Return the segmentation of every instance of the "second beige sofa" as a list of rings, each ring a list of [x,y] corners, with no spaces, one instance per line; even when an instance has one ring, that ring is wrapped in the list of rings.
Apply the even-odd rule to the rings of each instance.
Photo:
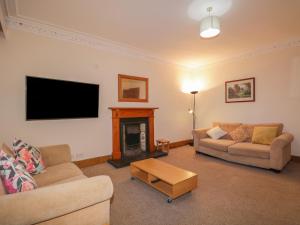
[[[227,135],[220,139],[216,140],[209,138],[206,132],[211,128],[201,129],[193,130],[194,144],[196,152],[200,152],[229,161],[269,169],[273,169],[280,172],[291,159],[291,143],[293,140],[293,135],[288,133],[283,133],[283,124],[279,123],[255,124],[229,123],[214,122],[213,127],[218,126],[229,133],[240,126],[244,126],[248,131],[250,135],[248,140],[245,142],[237,143],[232,140],[229,135]],[[278,132],[277,136],[273,141],[271,145],[252,144],[251,141],[253,130],[256,126],[272,126],[278,127]]]
[[[69,145],[56,145],[58,146],[40,147],[43,159],[46,165],[46,169],[43,173],[33,176],[38,186],[35,190],[13,194],[6,194],[1,181],[0,186],[0,225],[29,225],[33,224],[46,225],[63,225],[67,224],[78,225],[96,225],[109,224],[110,214],[110,202],[113,192],[113,186],[111,180],[108,176],[100,176],[87,178],[77,166],[71,162],[71,157]]]

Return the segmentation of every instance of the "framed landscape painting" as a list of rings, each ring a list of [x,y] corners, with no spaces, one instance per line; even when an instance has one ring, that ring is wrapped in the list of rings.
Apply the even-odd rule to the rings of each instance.
[[[247,102],[254,102],[255,100],[255,78],[253,77],[251,78],[242,79],[238,80],[226,81],[225,84],[225,102],[228,103]]]

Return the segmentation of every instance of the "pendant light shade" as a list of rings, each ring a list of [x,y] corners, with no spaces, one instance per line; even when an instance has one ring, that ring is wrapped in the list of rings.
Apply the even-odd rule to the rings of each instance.
[[[200,36],[203,38],[211,38],[217,36],[220,32],[220,22],[218,17],[210,15],[211,11],[212,11],[212,7],[209,7],[207,10],[209,14],[209,16],[202,19],[200,26]]]
[[[217,36],[220,32],[220,23],[218,17],[214,16],[210,16],[205,18],[201,21],[200,30],[200,36],[204,38],[211,38]]]

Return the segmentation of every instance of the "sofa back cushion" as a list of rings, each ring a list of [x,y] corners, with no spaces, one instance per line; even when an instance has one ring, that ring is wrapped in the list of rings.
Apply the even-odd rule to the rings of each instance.
[[[7,194],[6,193],[6,191],[3,185],[2,179],[0,179],[0,196]]]
[[[12,157],[14,157],[14,154],[12,150],[9,146],[4,143],[2,145],[2,150],[8,155]]]
[[[222,137],[222,139],[227,139],[232,140],[231,135],[230,137],[229,133],[237,128],[242,124],[240,123],[229,123],[217,122],[213,122],[213,127],[217,127],[218,126],[223,130],[227,132],[228,134]]]
[[[254,129],[254,127],[275,127],[277,128],[277,132],[276,137],[281,135],[282,134],[284,125],[281,123],[262,123],[258,124],[243,124],[243,126],[247,131],[249,135],[249,138],[245,141],[250,142],[252,142],[253,133]]]

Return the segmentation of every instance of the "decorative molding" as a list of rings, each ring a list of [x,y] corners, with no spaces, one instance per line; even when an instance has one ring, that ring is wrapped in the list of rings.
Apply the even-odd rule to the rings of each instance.
[[[159,63],[170,64],[175,65],[181,68],[187,69],[191,69],[187,66],[180,64],[170,60],[164,59],[158,56],[145,51],[141,49],[130,46],[122,43],[116,42],[103,38],[94,36],[89,34],[76,31],[72,31],[65,28],[39,21],[23,17],[18,15],[16,16],[10,16],[6,17],[6,26],[9,28],[23,31],[28,32],[47,37],[78,44],[93,48],[99,50],[106,50],[111,52],[120,53],[128,56],[137,57],[146,60],[154,61]],[[192,69],[198,69],[214,66],[217,64],[229,63],[238,60],[242,60],[273,52],[275,51],[287,49],[295,47],[300,47],[300,38],[298,37],[284,42],[280,42],[258,48],[238,54],[220,59],[214,60],[211,62],[199,65],[199,66]]]
[[[50,38],[56,39],[73,43],[82,45],[93,48],[99,50],[106,50],[111,52],[120,53],[129,56],[136,57],[157,62],[171,64],[181,67],[185,67],[184,66],[168,60],[159,57],[155,55],[134,47],[99,37],[94,36],[86,33],[75,31],[68,30],[64,28],[53,25],[47,24],[43,22],[25,18],[18,16],[7,16],[6,19],[7,26],[12,29],[19,30],[32,33]]]
[[[277,51],[296,47],[300,47],[300,38],[298,37],[299,38],[294,38],[284,42],[281,42],[275,43],[271,45],[265,46],[252,50],[238,54],[234,56],[229,57],[225,57],[225,58],[213,61],[213,62],[201,65],[197,68],[209,67],[213,66],[217,64],[221,64],[233,62],[239,60],[243,60],[261,55],[266,54]]]

